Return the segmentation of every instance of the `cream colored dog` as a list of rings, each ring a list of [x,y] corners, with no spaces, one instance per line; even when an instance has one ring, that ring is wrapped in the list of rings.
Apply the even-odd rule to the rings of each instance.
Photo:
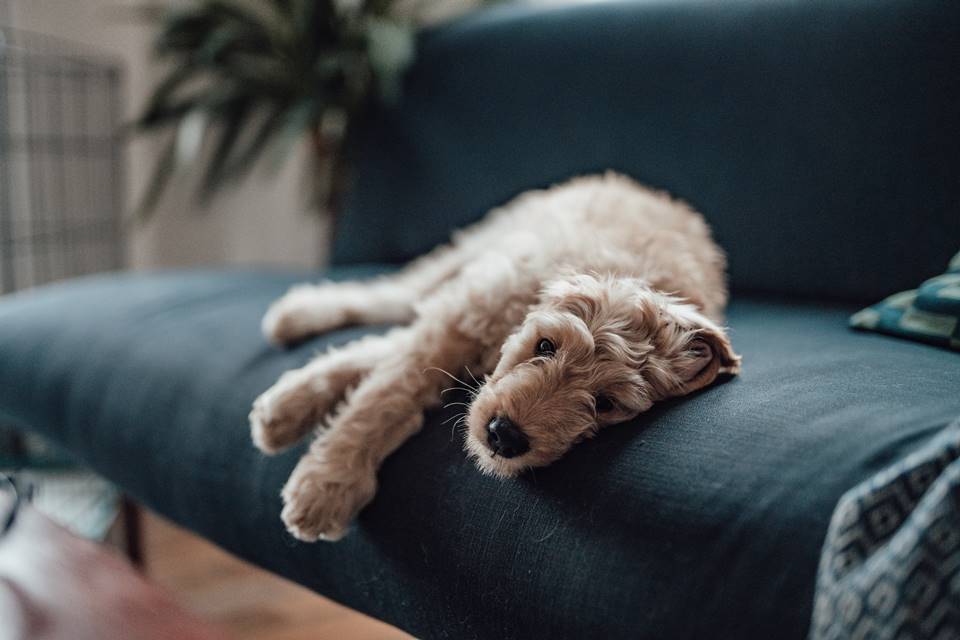
[[[557,460],[577,441],[595,434],[600,427],[632,418],[659,400],[687,394],[711,383],[721,372],[738,373],[740,361],[718,323],[726,302],[725,260],[702,217],[683,203],[644,188],[624,176],[611,174],[576,179],[547,190],[525,193],[396,274],[368,281],[296,286],[269,309],[262,323],[266,337],[282,345],[350,323],[407,323],[381,336],[369,336],[320,356],[302,368],[287,373],[255,402],[250,417],[254,443],[266,453],[278,452],[318,428],[322,431],[297,465],[284,488],[282,517],[291,534],[304,541],[342,538],[355,515],[374,497],[380,463],[421,427],[424,409],[438,404],[453,372],[469,371],[489,376],[473,390],[466,418],[466,449],[482,471],[504,477]]]

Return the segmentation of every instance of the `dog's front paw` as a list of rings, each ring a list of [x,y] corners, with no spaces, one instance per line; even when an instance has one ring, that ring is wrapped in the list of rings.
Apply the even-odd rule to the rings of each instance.
[[[258,397],[254,402],[249,418],[252,440],[256,447],[268,454],[275,454],[295,444],[318,425],[322,408],[315,393],[303,382],[299,371],[285,373],[276,384]]]
[[[284,504],[281,517],[291,535],[302,541],[313,542],[319,540],[338,541],[348,532],[349,526],[361,509],[369,503],[376,491],[376,476],[374,470],[338,465],[336,470],[314,460],[303,459],[297,466],[284,488],[282,493]]]
[[[272,343],[281,346],[296,343],[306,338],[338,327],[346,323],[348,319],[334,286],[313,286],[307,285],[294,287],[286,294],[271,305],[262,319],[261,328],[263,335]]]

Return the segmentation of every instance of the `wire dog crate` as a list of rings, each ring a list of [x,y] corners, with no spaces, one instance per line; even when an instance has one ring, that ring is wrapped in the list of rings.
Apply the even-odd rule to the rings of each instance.
[[[120,268],[123,261],[121,222],[123,199],[121,64],[107,57],[90,53],[56,39],[5,27],[9,14],[5,3],[0,0],[0,294],[69,277]],[[116,489],[89,472],[76,468],[71,461],[38,440],[0,424],[0,468],[35,486],[38,507],[57,520],[90,537],[101,538],[121,505]],[[125,519],[130,557],[138,557],[137,518],[129,514]],[[133,509],[124,503],[125,514]]]
[[[119,268],[123,261],[121,222],[123,199],[121,65],[108,57],[88,53],[64,42],[0,25],[0,294],[68,277]]]

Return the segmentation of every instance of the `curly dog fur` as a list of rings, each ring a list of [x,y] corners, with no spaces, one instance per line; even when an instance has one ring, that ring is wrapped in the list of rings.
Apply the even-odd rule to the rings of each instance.
[[[525,193],[396,274],[367,281],[297,286],[270,307],[262,322],[266,337],[282,345],[347,324],[391,323],[402,325],[381,336],[369,336],[322,355],[300,369],[288,372],[255,401],[250,417],[253,442],[266,453],[281,451],[314,431],[320,432],[283,487],[283,519],[290,533],[302,540],[338,540],[355,516],[374,497],[379,464],[421,427],[423,410],[438,404],[450,372],[470,371],[487,376],[474,392],[466,417],[465,449],[482,471],[504,477],[558,460],[576,441],[594,435],[601,426],[630,419],[662,399],[687,394],[711,383],[721,372],[738,373],[740,361],[719,323],[727,299],[724,255],[714,242],[702,217],[682,202],[643,187],[623,175],[611,174],[579,178],[546,190]]]

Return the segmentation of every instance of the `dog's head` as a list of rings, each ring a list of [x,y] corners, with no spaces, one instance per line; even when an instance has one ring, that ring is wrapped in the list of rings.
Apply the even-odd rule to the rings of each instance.
[[[722,328],[679,299],[656,291],[637,279],[571,274],[548,284],[520,327],[504,343],[498,365],[479,390],[468,411],[466,449],[484,472],[509,477],[527,468],[547,465],[562,456],[573,444],[596,433],[601,426],[626,421],[651,407],[657,401],[690,393],[713,382],[720,373],[738,373],[740,362]]]

